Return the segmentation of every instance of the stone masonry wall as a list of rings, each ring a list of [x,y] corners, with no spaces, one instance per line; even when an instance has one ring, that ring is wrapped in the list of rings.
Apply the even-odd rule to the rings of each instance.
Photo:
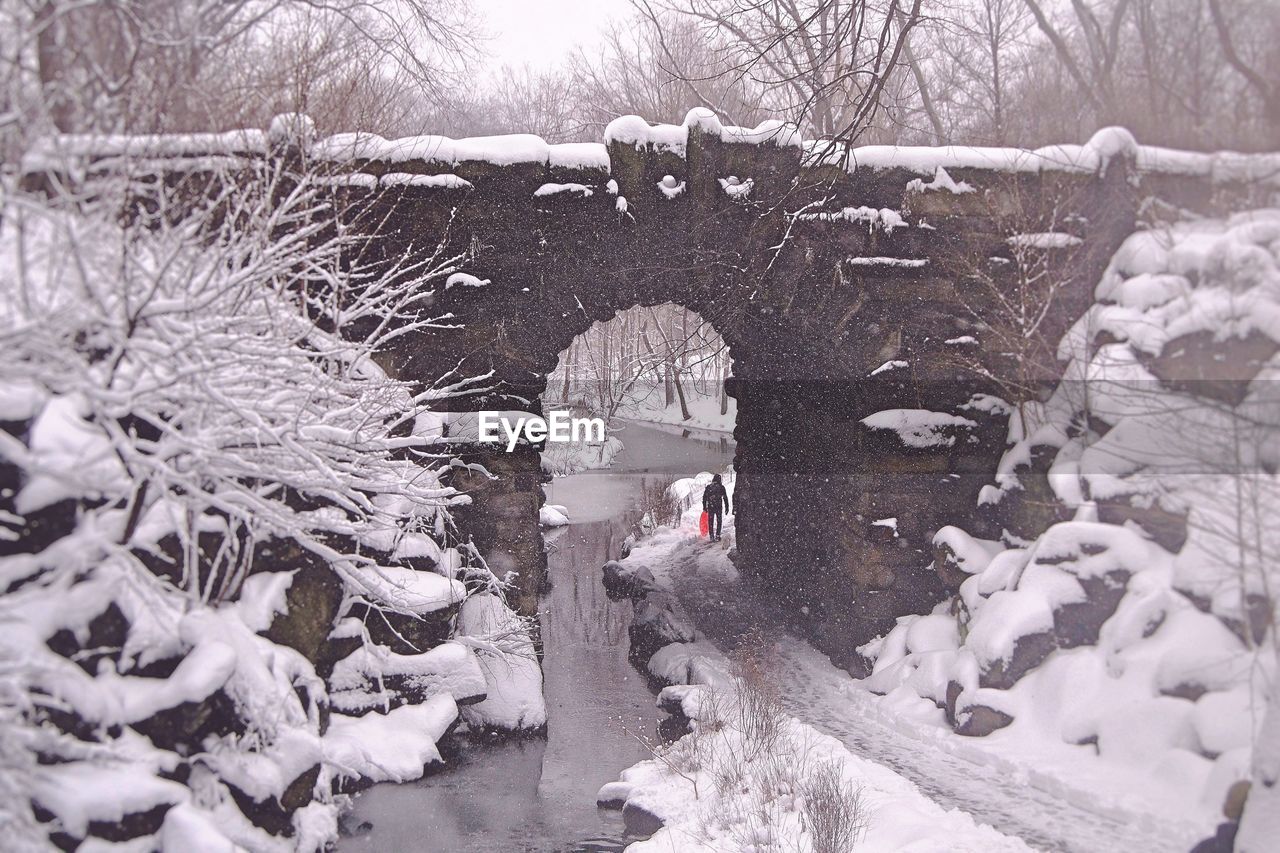
[[[1172,205],[1207,212],[1246,195],[1275,194],[1275,186],[1253,179],[1265,166],[1195,154],[1180,160],[1135,145],[1124,131],[1105,130],[1087,145],[1026,152],[990,149],[839,149],[795,145],[795,136],[726,129],[696,110],[684,124],[638,130],[634,116],[602,146],[549,146],[526,136],[498,149],[467,141],[274,138],[270,147],[237,155],[323,171],[351,225],[376,231],[386,259],[430,252],[440,240],[467,257],[461,268],[488,284],[441,289],[432,308],[460,325],[407,339],[383,364],[399,376],[430,382],[452,369],[463,375],[493,372],[492,392],[446,403],[456,409],[518,409],[539,412],[547,375],[576,335],[632,306],[674,302],[702,315],[726,340],[733,358],[737,420],[737,565],[768,580],[822,647],[844,666],[857,667],[856,646],[889,628],[898,615],[925,611],[944,596],[947,584],[932,568],[932,534],[945,523],[981,530],[973,508],[1004,447],[1006,421],[1000,410],[969,405],[974,395],[998,393],[1001,375],[1027,369],[995,345],[989,318],[1001,316],[1027,262],[1043,263],[1059,286],[1053,310],[1037,333],[1054,342],[1085,307],[1111,253],[1128,234]],[[483,464],[489,476],[460,469],[455,483],[476,497],[457,522],[495,569],[518,571],[521,609],[533,613],[545,565],[537,523],[543,477],[532,448],[511,455],[474,445],[453,448],[461,460]],[[885,410],[928,410],[966,419],[927,447],[861,421]],[[996,379],[983,379],[961,364],[975,354]],[[93,172],[92,146],[80,145],[81,168]],[[1021,247],[1017,235],[1048,235]],[[1043,366],[1045,384],[1058,378],[1050,366]]]

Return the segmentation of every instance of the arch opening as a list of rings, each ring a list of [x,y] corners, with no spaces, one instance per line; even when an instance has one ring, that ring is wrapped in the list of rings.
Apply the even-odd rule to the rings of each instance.
[[[544,468],[553,475],[564,475],[583,470],[608,467],[627,444],[621,437],[629,423],[645,424],[717,441],[723,449],[731,446],[738,406],[730,390],[734,362],[728,346],[713,324],[683,306],[671,302],[650,306],[635,306],[617,312],[611,319],[595,322],[560,351],[555,367],[547,375],[541,402],[545,411],[564,411],[577,418],[597,418],[604,424],[604,440],[546,444],[542,454]],[[630,465],[644,465],[646,460],[635,458],[640,449],[634,448]]]

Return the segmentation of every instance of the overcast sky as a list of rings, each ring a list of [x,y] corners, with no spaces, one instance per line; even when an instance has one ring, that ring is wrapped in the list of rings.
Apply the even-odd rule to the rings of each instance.
[[[610,20],[627,18],[632,8],[628,0],[476,0],[476,5],[485,15],[485,29],[494,37],[485,45],[492,55],[488,62],[491,71],[505,65],[519,66],[526,64],[538,68],[555,67],[580,45],[591,45],[599,42],[601,32]]]

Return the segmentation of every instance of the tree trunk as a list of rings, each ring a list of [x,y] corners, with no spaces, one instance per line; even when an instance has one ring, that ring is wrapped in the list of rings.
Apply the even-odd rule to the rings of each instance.
[[[691,414],[688,409],[685,395],[680,378],[679,373],[673,371],[673,377],[675,389],[677,394],[681,410],[682,420],[687,420],[691,418]]]
[[[56,0],[43,0],[35,10],[33,20],[36,30],[38,74],[45,106],[51,121],[59,132],[69,132],[72,127],[72,105],[69,98],[59,34],[60,24],[57,20]]]
[[[571,378],[574,367],[574,356],[576,352],[576,341],[574,341],[566,352],[565,365],[564,363],[565,372],[561,394],[561,399],[566,404],[569,400],[571,392]]]
[[[1235,840],[1235,849],[1241,853],[1260,853],[1273,848],[1280,826],[1280,690],[1273,690],[1255,743],[1252,760],[1252,780]]]

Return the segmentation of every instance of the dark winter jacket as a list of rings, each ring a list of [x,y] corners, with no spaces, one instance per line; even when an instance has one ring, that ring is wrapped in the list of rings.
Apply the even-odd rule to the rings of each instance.
[[[702,496],[703,510],[711,514],[719,514],[722,507],[725,514],[730,513],[730,501],[726,490],[718,478],[705,488]]]

